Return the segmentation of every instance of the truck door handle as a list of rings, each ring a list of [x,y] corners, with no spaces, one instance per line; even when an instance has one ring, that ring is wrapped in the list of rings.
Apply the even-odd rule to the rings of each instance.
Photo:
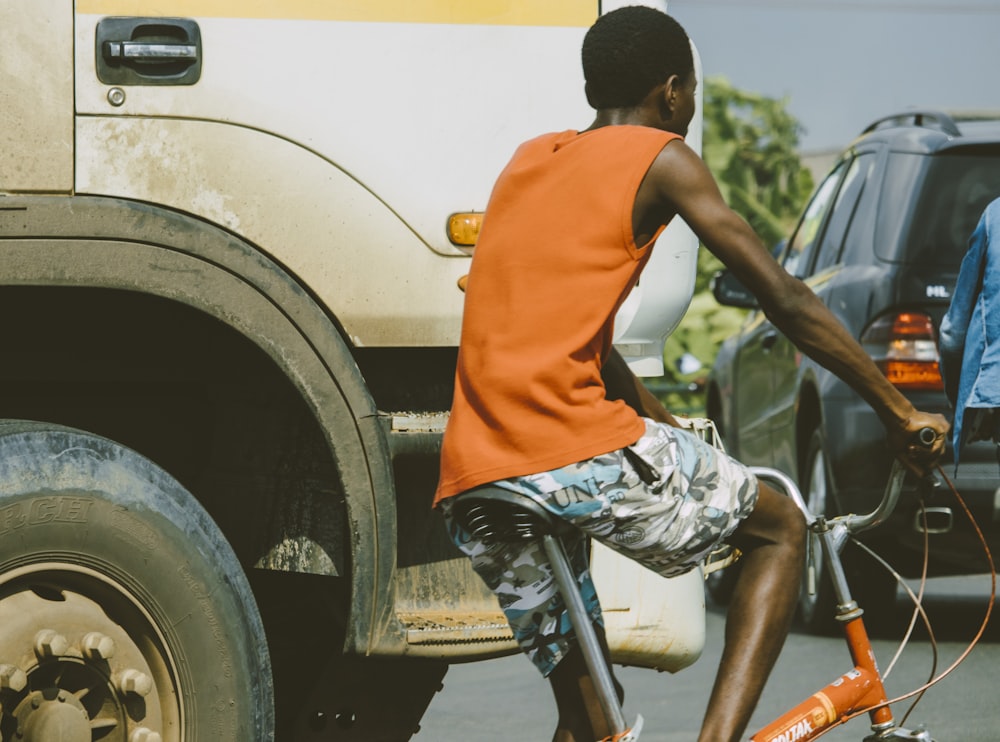
[[[181,60],[197,60],[197,46],[190,44],[173,44],[114,41],[107,41],[104,45],[104,56],[110,60],[121,59],[154,62],[165,62]]]
[[[119,85],[191,85],[199,81],[202,65],[201,35],[198,24],[190,19],[172,18],[110,17],[100,20],[96,29],[96,65],[98,77],[104,84]]]

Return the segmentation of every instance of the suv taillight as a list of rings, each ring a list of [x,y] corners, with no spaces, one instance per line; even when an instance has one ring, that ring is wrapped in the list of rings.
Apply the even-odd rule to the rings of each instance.
[[[861,336],[861,343],[891,383],[901,389],[938,391],[944,389],[940,370],[939,359],[932,320],[928,315],[917,312],[901,312],[880,317]]]

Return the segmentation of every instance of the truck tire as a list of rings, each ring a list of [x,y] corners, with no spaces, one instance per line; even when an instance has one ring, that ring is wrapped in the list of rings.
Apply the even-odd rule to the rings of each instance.
[[[237,558],[209,515],[182,486],[149,460],[105,438],[57,426],[19,421],[0,422],[0,740],[128,740],[265,742],[273,738],[273,690],[268,653],[258,609]]]

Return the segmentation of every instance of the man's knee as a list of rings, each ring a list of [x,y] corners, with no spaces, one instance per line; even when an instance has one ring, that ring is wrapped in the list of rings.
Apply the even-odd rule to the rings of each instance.
[[[751,545],[755,542],[779,543],[804,553],[807,532],[805,518],[792,499],[761,481],[758,501],[753,512],[738,528],[735,535],[737,541],[744,541],[746,545]]]
[[[778,516],[781,522],[781,529],[791,534],[800,535],[804,538],[806,531],[806,522],[803,514],[792,498],[771,488],[765,484],[761,486],[767,487],[773,495],[773,500],[775,508],[780,508],[780,513]]]

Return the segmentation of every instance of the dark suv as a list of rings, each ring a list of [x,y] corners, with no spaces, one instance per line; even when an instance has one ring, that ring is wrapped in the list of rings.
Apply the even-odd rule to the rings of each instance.
[[[786,269],[804,280],[863,345],[890,379],[920,409],[951,415],[939,372],[935,332],[945,312],[969,238],[985,206],[1000,194],[1000,119],[953,117],[942,113],[910,111],[876,120],[840,155],[829,175],[821,182],[779,258]],[[706,396],[707,414],[718,423],[729,451],[747,464],[774,466],[795,476],[815,513],[867,512],[879,498],[890,470],[884,428],[866,403],[845,384],[802,354],[771,324],[731,274],[718,275],[714,292],[719,303],[754,308],[738,334],[725,340],[710,375]],[[947,494],[937,494],[929,503],[931,567],[942,575],[985,571],[989,568],[967,521]],[[955,483],[994,542],[1000,515],[1000,470],[992,443],[966,447]],[[892,522],[870,532],[865,540],[905,574],[917,572],[923,539],[917,519],[916,498],[903,498]],[[848,553],[860,599],[886,610],[895,596],[892,576]],[[825,622],[831,589],[821,582],[818,591],[803,591],[799,613],[808,627],[819,630]],[[952,473],[950,448],[945,471]]]

